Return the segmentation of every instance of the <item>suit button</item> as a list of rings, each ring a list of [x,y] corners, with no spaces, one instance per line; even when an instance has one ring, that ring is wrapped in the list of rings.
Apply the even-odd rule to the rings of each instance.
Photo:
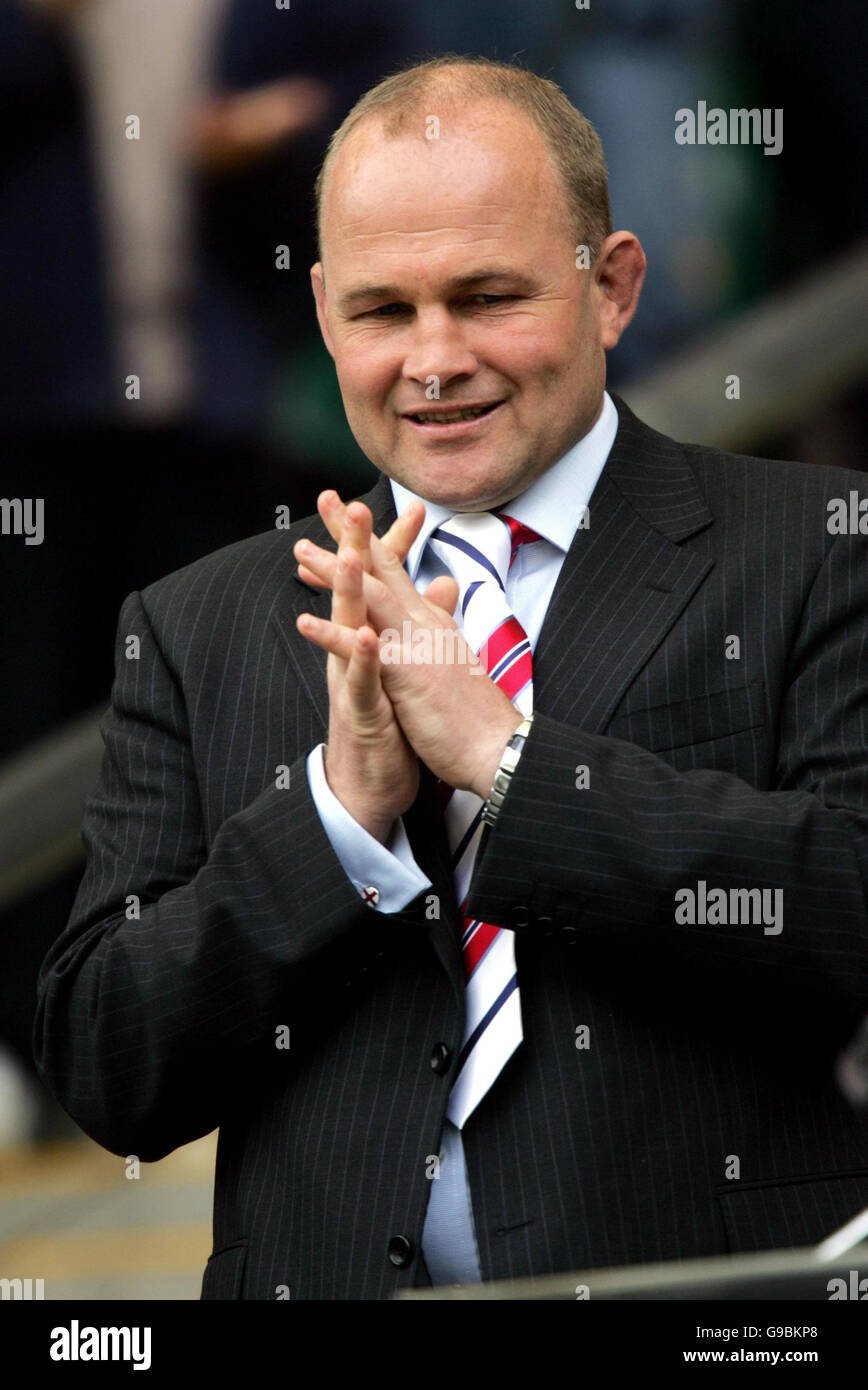
[[[405,1237],[399,1235],[391,1238],[388,1247],[388,1258],[393,1265],[402,1268],[407,1266],[413,1258],[413,1244]]]
[[[448,1071],[451,1057],[450,1050],[446,1044],[442,1042],[437,1042],[433,1048],[430,1057],[430,1065],[433,1071],[440,1076]]]
[[[540,935],[545,938],[551,938],[554,934],[554,923],[552,917],[545,915],[540,915],[536,921],[536,926]]]
[[[510,914],[514,927],[527,927],[530,923],[531,918],[529,909],[523,905],[517,905],[512,907]]]
[[[577,944],[579,935],[578,928],[573,925],[566,925],[560,928],[560,936],[562,943],[566,946],[574,946]]]

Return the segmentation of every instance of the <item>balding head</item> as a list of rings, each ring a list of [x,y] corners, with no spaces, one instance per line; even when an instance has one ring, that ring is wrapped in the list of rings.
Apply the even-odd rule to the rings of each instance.
[[[473,106],[500,102],[520,113],[538,133],[560,181],[570,219],[569,236],[589,246],[592,258],[612,230],[607,170],[600,140],[590,122],[574,107],[556,84],[513,65],[480,58],[446,55],[403,70],[383,80],[361,98],[333,134],[315,188],[319,255],[323,259],[323,209],[327,187],[337,155],[364,124],[372,137],[388,141],[408,134],[427,145],[441,137],[461,119],[467,119]]]

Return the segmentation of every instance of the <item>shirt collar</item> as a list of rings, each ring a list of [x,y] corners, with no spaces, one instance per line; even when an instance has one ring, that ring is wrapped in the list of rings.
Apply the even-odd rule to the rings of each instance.
[[[618,414],[611,397],[604,391],[600,417],[587,433],[523,492],[505,504],[503,510],[566,553],[603,469],[618,430]],[[411,500],[422,500],[426,513],[422,527],[407,555],[406,566],[410,578],[415,582],[424,549],[433,530],[454,514],[450,509],[427,501],[394,480],[390,481],[396,512],[400,515]]]

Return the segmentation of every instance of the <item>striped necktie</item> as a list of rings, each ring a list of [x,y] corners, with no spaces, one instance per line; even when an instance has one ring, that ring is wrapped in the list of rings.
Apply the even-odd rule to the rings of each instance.
[[[513,933],[465,915],[466,899],[484,823],[481,819],[483,803],[473,792],[453,789],[441,782],[441,796],[462,927],[461,944],[466,983],[466,1020],[458,1068],[447,1106],[447,1116],[459,1130],[487,1092],[523,1038]],[[464,637],[490,676],[525,717],[532,712],[532,651],[526,634],[504,596],[506,576],[520,544],[541,539],[535,532],[505,514],[461,512],[433,531],[428,541],[435,555],[446,564],[459,584],[458,610]]]

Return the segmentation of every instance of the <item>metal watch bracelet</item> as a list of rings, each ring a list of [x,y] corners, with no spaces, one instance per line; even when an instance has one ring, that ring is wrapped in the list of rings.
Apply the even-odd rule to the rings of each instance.
[[[500,763],[494,777],[492,788],[482,810],[481,817],[486,824],[493,825],[499,813],[532,725],[533,714],[524,719],[509,740]]]

